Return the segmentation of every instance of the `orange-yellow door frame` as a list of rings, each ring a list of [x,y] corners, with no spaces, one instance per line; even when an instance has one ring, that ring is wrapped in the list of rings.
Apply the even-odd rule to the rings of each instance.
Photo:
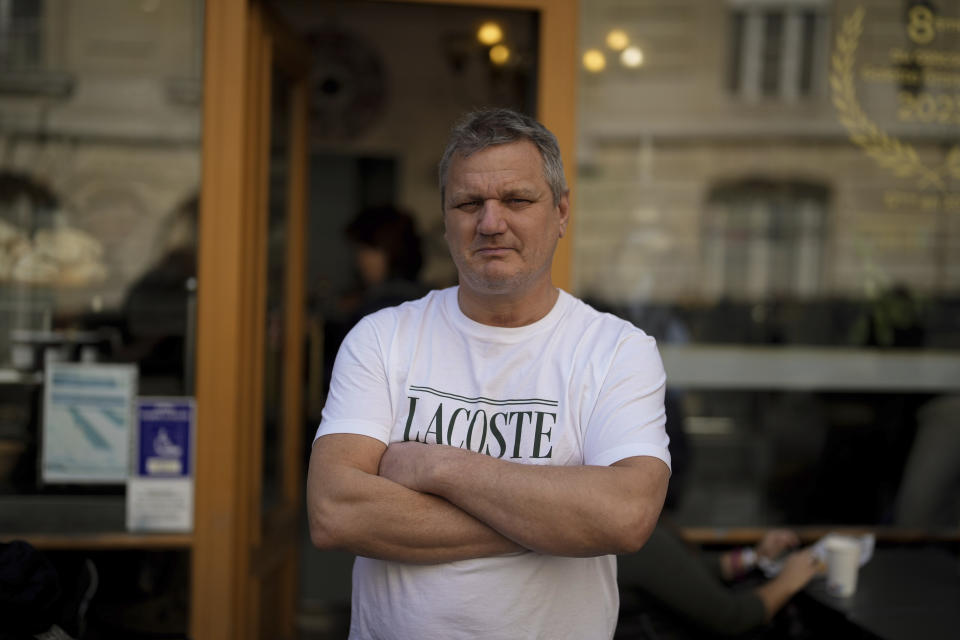
[[[250,197],[246,184],[251,141],[246,129],[250,118],[249,91],[250,11],[244,0],[207,0],[205,6],[204,82],[203,101],[202,170],[198,272],[197,343],[196,376],[197,415],[194,537],[192,553],[190,624],[192,638],[210,640],[245,637],[240,633],[242,596],[249,572],[249,559],[244,552],[249,547],[247,488],[243,474],[248,461],[244,444],[252,430],[252,418],[244,411],[252,386],[250,375],[252,348],[248,343],[252,288],[247,217]]]
[[[191,637],[240,640],[262,636],[261,627],[270,627],[270,638],[293,638],[296,591],[297,517],[302,506],[302,408],[300,374],[302,367],[304,247],[307,141],[306,79],[310,54],[257,3],[234,0],[206,0],[204,118],[200,230],[196,382],[198,425],[196,456],[195,525],[192,548]],[[289,76],[291,97],[288,168],[286,282],[271,284],[285,288],[283,381],[283,422],[278,426],[282,447],[280,504],[266,515],[261,511],[263,438],[264,345],[267,280],[267,235],[272,73],[280,68]],[[268,614],[261,611],[264,602],[270,603]]]

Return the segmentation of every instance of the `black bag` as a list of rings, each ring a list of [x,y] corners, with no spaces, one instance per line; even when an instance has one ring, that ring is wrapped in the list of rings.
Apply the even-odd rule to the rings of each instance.
[[[58,573],[46,557],[27,542],[17,540],[10,543],[0,544],[0,622],[0,640],[19,640],[31,638],[50,629],[57,620],[61,590]]]

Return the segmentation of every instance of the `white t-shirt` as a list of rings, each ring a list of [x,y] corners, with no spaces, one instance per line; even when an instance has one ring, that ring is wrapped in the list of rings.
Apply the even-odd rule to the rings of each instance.
[[[346,337],[336,359],[329,394],[317,434],[348,433],[370,436],[386,443],[409,440],[457,446],[518,463],[548,465],[608,465],[631,456],[653,456],[670,465],[663,404],[665,373],[653,339],[622,319],[600,313],[562,290],[552,310],[538,322],[518,328],[493,327],[475,322],[461,313],[455,286],[365,317]],[[357,557],[353,574],[351,638],[469,639],[562,638],[575,639],[613,637],[619,607],[615,557],[569,558],[526,552],[426,566]]]

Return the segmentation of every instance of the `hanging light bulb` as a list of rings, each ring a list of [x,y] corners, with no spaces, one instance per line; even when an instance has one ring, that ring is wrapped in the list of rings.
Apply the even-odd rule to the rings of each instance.
[[[623,65],[630,68],[637,68],[643,65],[644,61],[644,55],[642,50],[638,47],[634,46],[630,46],[623,50],[620,55],[620,60]]]
[[[629,38],[624,30],[618,28],[610,30],[606,37],[606,43],[608,47],[616,51],[623,51],[629,44]]]
[[[502,29],[498,23],[493,21],[489,21],[482,24],[477,31],[477,38],[480,43],[486,46],[490,46],[495,45],[503,39],[503,33]]]
[[[585,69],[590,72],[597,73],[604,70],[606,66],[606,60],[604,55],[599,49],[589,49],[583,53],[582,63]]]
[[[497,44],[490,49],[489,54],[489,60],[496,65],[501,66],[507,63],[510,57],[510,50],[505,44]]]

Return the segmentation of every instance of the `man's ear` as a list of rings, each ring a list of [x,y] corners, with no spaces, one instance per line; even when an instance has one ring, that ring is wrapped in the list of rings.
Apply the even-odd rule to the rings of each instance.
[[[562,195],[557,205],[559,216],[560,227],[559,236],[561,239],[565,234],[570,219],[569,198],[569,190],[567,190]]]

